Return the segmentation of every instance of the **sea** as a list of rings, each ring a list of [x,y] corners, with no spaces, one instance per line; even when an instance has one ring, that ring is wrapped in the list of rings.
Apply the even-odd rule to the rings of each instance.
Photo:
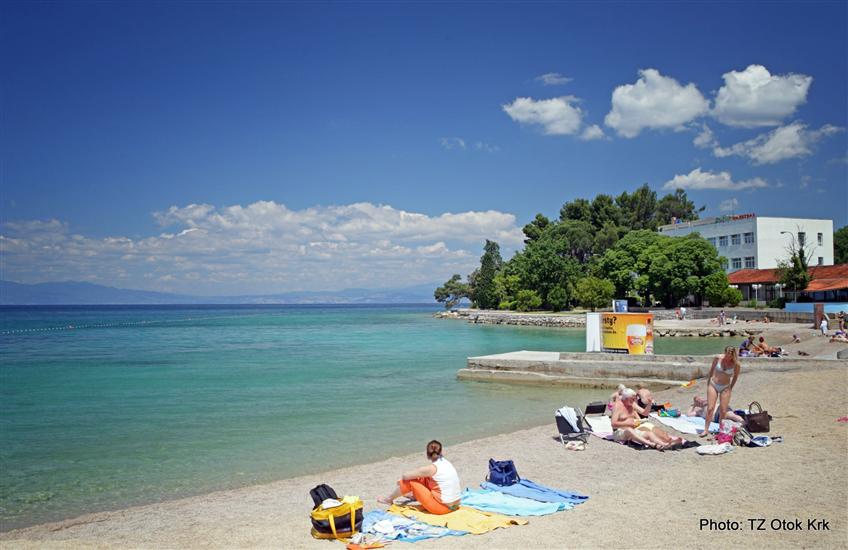
[[[607,396],[610,391],[516,386],[456,380],[468,357],[518,350],[583,351],[583,330],[481,325],[433,318],[436,307],[427,305],[249,306],[84,306],[0,308],[0,531],[92,513],[278,480],[420,451],[429,439],[441,439],[449,453],[451,444],[553,421],[554,410],[566,404],[578,406]],[[708,354],[723,349],[722,339],[669,338],[656,341],[657,353]]]

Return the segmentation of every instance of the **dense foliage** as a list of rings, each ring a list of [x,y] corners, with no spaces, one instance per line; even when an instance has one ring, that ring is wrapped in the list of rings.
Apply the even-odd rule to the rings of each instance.
[[[542,308],[556,311],[568,309],[576,305],[591,309],[608,307],[614,297],[635,296],[648,305],[658,301],[669,307],[691,300],[699,304],[705,299],[716,305],[736,305],[741,299],[740,291],[728,287],[728,280],[723,268],[726,262],[706,240],[695,234],[684,237],[670,237],[656,232],[657,227],[677,219],[683,221],[696,220],[700,211],[681,189],[659,199],[646,184],[631,193],[625,192],[616,197],[602,194],[591,200],[577,199],[563,204],[557,220],[539,214],[523,228],[525,246],[506,262],[502,260],[498,244],[487,240],[479,268],[470,274],[465,284],[457,274],[436,291],[436,299],[452,308],[462,297],[469,297],[476,307],[510,309],[524,311]]]
[[[848,225],[834,232],[833,242],[834,244],[834,264],[841,264],[848,263]]]

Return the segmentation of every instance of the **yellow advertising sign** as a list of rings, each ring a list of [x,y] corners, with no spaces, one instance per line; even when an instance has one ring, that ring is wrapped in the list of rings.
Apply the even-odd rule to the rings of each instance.
[[[601,320],[602,332],[601,345],[602,351],[608,352],[623,353],[638,355],[653,354],[653,315],[649,313],[601,313]]]

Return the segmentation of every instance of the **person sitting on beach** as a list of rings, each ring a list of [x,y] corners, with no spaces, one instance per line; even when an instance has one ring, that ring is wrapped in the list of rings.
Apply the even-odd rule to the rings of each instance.
[[[775,355],[779,356],[782,352],[782,348],[778,347],[772,347],[768,345],[763,336],[759,336],[759,342],[755,346],[757,352],[756,355],[775,356]]]
[[[652,410],[654,398],[650,390],[646,388],[642,383],[636,384],[637,404],[640,409],[639,413],[641,417],[646,418]]]
[[[425,466],[405,472],[397,483],[397,487],[389,496],[377,498],[378,502],[390,505],[400,496],[413,497],[429,513],[440,515],[447,514],[459,508],[461,492],[461,484],[457,473],[454,467],[447,459],[442,456],[442,445],[439,441],[433,440],[427,444],[426,455],[431,463]]]
[[[685,416],[706,418],[706,411],[708,400],[701,396],[695,396],[693,399],[693,403],[687,412]],[[736,414],[728,405],[724,418],[745,425],[745,419]],[[711,422],[717,422],[718,424],[720,415],[717,409]]]
[[[770,323],[770,320],[768,316],[764,316],[762,320],[763,323]]]
[[[801,343],[801,340],[798,334],[793,334],[793,338],[792,343]]]
[[[637,393],[629,387],[621,391],[619,399],[615,402],[611,423],[614,430],[613,439],[618,442],[632,441],[659,450],[665,450],[682,444],[685,440],[680,437],[671,437],[667,432],[644,420],[639,415],[644,411],[636,403]],[[650,412],[650,401],[646,412]]]
[[[755,346],[754,341],[754,336],[749,336],[739,345],[739,356],[746,356],[753,355]]]

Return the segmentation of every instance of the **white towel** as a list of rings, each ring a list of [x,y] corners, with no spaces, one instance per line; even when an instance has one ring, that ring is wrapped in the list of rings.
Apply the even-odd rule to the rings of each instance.
[[[564,406],[557,411],[560,415],[568,421],[574,431],[578,433],[581,431],[578,427],[577,417],[576,412],[572,407]]]
[[[584,417],[591,427],[593,435],[603,438],[611,436],[614,430],[612,429],[610,417],[603,415],[599,416],[589,416]]]
[[[732,451],[732,445],[729,443],[723,443],[721,444],[700,446],[696,448],[697,454],[704,455],[717,455],[726,453]]]
[[[651,413],[650,417],[679,432],[692,435],[696,435],[703,431],[705,423],[704,419],[700,417],[693,417],[682,415],[679,417],[664,417],[660,416],[656,413]],[[710,423],[710,432],[719,432],[719,425],[716,423]]]

